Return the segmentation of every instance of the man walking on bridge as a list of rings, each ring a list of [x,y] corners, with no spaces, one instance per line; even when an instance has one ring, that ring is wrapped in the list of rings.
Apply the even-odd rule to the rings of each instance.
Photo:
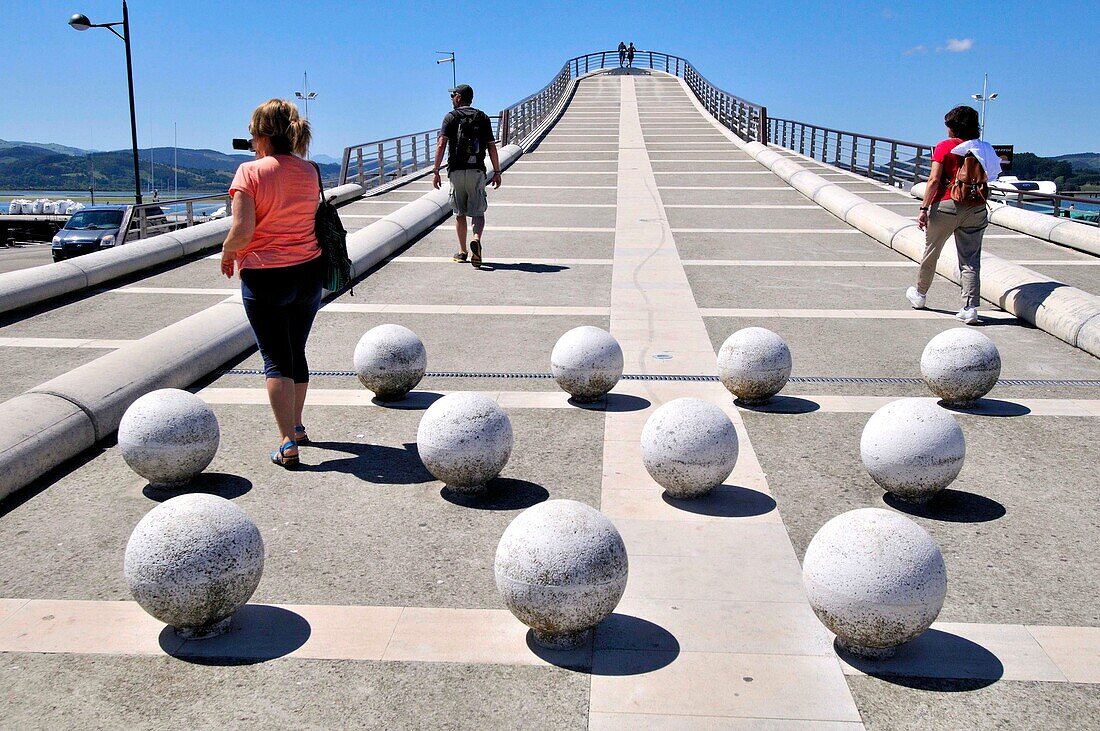
[[[467,215],[473,219],[473,236],[470,242],[470,264],[480,269],[482,261],[481,237],[484,229],[487,206],[485,156],[487,151],[494,168],[492,182],[494,189],[501,186],[500,165],[490,119],[485,113],[471,106],[474,92],[470,86],[463,84],[450,90],[454,109],[444,117],[438,139],[433,172],[433,186],[438,190],[441,186],[440,172],[444,151],[449,149],[448,164],[448,175],[451,185],[450,198],[455,219],[460,251],[452,257],[455,262],[465,262],[467,258]]]
[[[620,41],[618,47],[619,67],[622,68],[625,66],[626,58],[627,47],[624,41]]]

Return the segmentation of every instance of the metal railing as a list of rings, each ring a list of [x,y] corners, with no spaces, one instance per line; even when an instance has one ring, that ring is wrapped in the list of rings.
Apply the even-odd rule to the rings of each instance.
[[[897,187],[927,180],[930,173],[932,148],[926,145],[887,138],[833,129],[786,119],[770,119],[769,138],[773,143],[834,166]]]
[[[635,52],[633,67],[659,70],[683,78],[708,111],[725,126],[744,140],[767,142],[768,122],[766,107],[752,103],[718,88],[701,75],[690,62],[681,57],[657,51],[641,50]],[[501,111],[501,140],[503,144],[513,143],[522,144],[541,127],[555,109],[573,79],[595,71],[619,68],[618,52],[614,50],[592,52],[568,60],[550,83],[540,91]]]
[[[339,184],[356,183],[368,189],[380,186],[401,177],[433,166],[438,130],[434,129],[355,145],[345,148],[342,161]],[[495,135],[499,140],[499,117],[490,116]]]
[[[1100,226],[1100,195],[1091,195],[1087,192],[1075,192],[1054,194],[1031,191],[1016,190],[1009,187],[993,184],[991,192],[991,200],[1004,203],[1015,207],[1070,219],[1087,225]]]
[[[231,199],[228,193],[216,194],[132,205],[126,209],[120,229],[122,233],[120,245],[129,240],[141,239],[189,227],[228,215],[231,209]],[[215,215],[219,207],[224,207],[224,214]]]

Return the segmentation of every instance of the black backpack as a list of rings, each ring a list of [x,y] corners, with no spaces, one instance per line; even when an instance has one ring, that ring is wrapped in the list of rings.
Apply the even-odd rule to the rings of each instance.
[[[324,263],[323,287],[332,292],[340,292],[351,284],[353,276],[353,269],[346,246],[346,231],[343,226],[336,207],[324,197],[324,189],[319,166],[312,162],[317,172],[319,185],[321,191],[319,203],[315,219],[315,233]],[[354,297],[354,288],[350,291]]]
[[[478,163],[482,153],[481,130],[480,118],[483,114],[475,109],[455,110],[457,121],[457,128],[454,159],[462,165]]]

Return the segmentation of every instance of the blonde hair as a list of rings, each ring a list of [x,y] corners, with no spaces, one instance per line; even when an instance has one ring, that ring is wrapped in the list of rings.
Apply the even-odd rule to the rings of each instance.
[[[258,106],[253,112],[249,130],[252,135],[268,137],[271,141],[275,154],[294,154],[305,157],[311,140],[311,131],[309,122],[300,118],[296,105],[289,101],[281,99],[272,99]]]

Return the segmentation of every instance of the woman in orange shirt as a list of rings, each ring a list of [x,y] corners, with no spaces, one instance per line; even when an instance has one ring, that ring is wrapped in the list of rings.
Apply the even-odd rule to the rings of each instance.
[[[309,123],[301,119],[294,104],[274,98],[254,109],[249,130],[257,159],[240,165],[229,189],[232,200],[232,225],[223,247],[221,270],[230,279],[238,269],[244,306],[264,362],[267,393],[280,436],[279,446],[271,455],[271,462],[290,469],[299,465],[298,446],[309,442],[301,419],[310,377],[304,347],[321,300],[323,263],[314,228],[320,192],[318,170],[304,158],[311,138]]]

